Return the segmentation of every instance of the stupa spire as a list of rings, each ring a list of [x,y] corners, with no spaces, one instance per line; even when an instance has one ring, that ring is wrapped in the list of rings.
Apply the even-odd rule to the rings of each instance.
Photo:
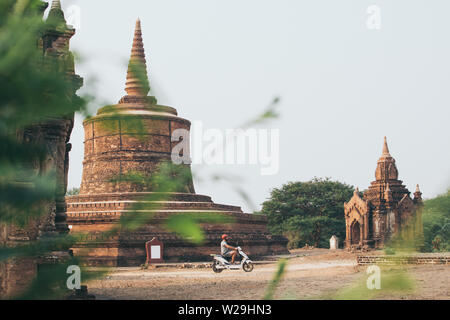
[[[51,6],[48,16],[47,21],[54,24],[57,30],[62,31],[66,28],[66,22],[62,8],[60,0],[53,0]]]
[[[421,201],[422,199],[422,191],[421,193],[418,183],[416,186],[416,189],[414,193],[414,199],[417,203],[417,201]]]
[[[389,150],[387,142],[387,139],[385,135],[384,140],[382,155],[385,156],[390,156]]]
[[[127,74],[127,78],[125,90],[129,96],[143,97],[147,96],[150,89],[147,72],[146,60],[142,37],[141,22],[139,19],[137,19],[135,29],[133,42],[132,46],[131,55],[129,62]]]
[[[52,2],[51,9],[60,9],[60,10],[62,9],[61,6],[60,0],[53,0]]]

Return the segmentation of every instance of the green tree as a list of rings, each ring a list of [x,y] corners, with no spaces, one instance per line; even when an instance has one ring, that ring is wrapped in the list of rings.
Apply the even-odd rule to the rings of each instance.
[[[450,188],[446,193],[438,196],[432,199],[424,200],[424,207],[422,215],[423,223],[425,247],[426,251],[450,251]]]
[[[78,188],[74,187],[70,189],[66,192],[66,196],[69,196],[78,195],[80,191],[80,188]]]
[[[304,182],[290,182],[284,185],[279,189],[273,189],[271,193],[270,199],[263,203],[261,213],[267,215],[268,219],[268,226],[270,231],[275,234],[281,234],[287,237],[289,241],[288,246],[290,248],[300,247],[306,244],[313,245],[317,247],[328,247],[330,236],[335,235],[341,239],[345,239],[345,228],[344,209],[343,204],[351,198],[354,190],[352,186],[326,178],[315,178],[310,181]]]

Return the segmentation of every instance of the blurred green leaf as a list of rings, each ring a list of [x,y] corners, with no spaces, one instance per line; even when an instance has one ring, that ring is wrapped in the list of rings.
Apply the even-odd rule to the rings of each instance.
[[[200,225],[205,223],[212,224],[229,224],[233,222],[233,219],[224,215],[219,213],[209,212],[202,212],[200,213],[187,213],[171,215],[168,219],[165,226],[170,232],[175,232],[183,238],[195,244],[202,244],[204,241],[204,233]]]
[[[347,287],[340,290],[334,295],[322,297],[326,299],[345,300],[362,300],[375,299],[383,296],[388,297],[395,296],[399,294],[403,295],[406,294],[413,293],[416,287],[415,281],[409,275],[405,269],[396,267],[397,268],[382,268],[380,273],[381,279],[381,289],[369,289],[367,286],[368,275],[364,273],[356,282]]]
[[[287,265],[287,261],[286,259],[282,259],[278,261],[277,269],[267,289],[263,299],[266,300],[273,300],[277,288],[285,273],[285,270]]]

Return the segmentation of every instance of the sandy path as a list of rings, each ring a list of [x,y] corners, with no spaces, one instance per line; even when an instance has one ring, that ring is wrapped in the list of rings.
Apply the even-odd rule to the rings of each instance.
[[[159,269],[156,271],[145,271],[134,269],[127,271],[118,271],[107,276],[107,279],[112,280],[141,279],[164,278],[207,278],[211,279],[222,278],[230,278],[234,279],[239,278],[257,278],[261,277],[263,273],[270,273],[271,276],[276,271],[277,267],[274,263],[267,265],[256,265],[254,272],[250,273],[246,273],[238,271],[225,271],[219,274],[215,274],[209,269],[202,269],[198,270],[194,269],[183,269],[174,271],[170,269]],[[288,264],[287,269],[288,272],[294,271],[305,270],[324,269],[334,267],[341,267],[356,266],[356,262],[351,260],[347,260],[345,261],[334,261],[315,263],[293,264]]]
[[[224,292],[227,299],[259,299],[263,297],[277,267],[275,263],[271,264],[256,265],[254,271],[250,273],[239,271],[225,271],[219,274],[215,274],[209,269],[166,269],[140,270],[136,268],[119,269],[111,273],[105,279],[92,281],[88,284],[90,293],[95,294],[100,299],[224,299]],[[319,298],[332,295],[346,287],[350,286],[365,276],[365,269],[357,268],[354,255],[344,252],[331,252],[327,251],[317,251],[307,256],[289,259],[286,273],[276,292],[276,299],[304,299]],[[417,290],[412,293],[387,294],[379,298],[398,299],[450,299],[449,266],[417,266],[410,268],[410,272],[417,284]]]

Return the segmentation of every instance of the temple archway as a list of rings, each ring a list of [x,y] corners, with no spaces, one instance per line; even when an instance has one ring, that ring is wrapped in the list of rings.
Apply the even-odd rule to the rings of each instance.
[[[355,221],[352,225],[351,230],[351,244],[353,244],[358,245],[360,242],[360,226],[359,222]]]

